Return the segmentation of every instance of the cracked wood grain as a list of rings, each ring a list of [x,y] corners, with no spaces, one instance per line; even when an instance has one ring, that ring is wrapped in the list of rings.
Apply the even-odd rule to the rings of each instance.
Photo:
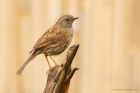
[[[69,85],[70,85],[70,81],[72,78],[76,70],[78,70],[78,68],[71,68],[71,65],[76,54],[79,47],[79,44],[78,44],[71,46],[68,51],[66,56],[66,60],[64,61],[65,62],[60,65],[62,66],[57,66],[49,70],[47,78],[47,81],[46,86],[43,93],[68,93]]]

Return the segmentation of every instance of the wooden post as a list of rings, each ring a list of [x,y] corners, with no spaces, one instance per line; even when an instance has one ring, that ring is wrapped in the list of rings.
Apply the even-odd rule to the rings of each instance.
[[[74,74],[77,69],[78,71],[78,68],[71,68],[71,65],[74,58],[76,54],[79,47],[79,44],[75,45],[74,45],[70,47],[68,51],[66,56],[66,60],[64,61],[65,62],[60,65],[62,66],[57,66],[49,70],[48,73],[47,81],[46,86],[43,93],[68,93],[69,85],[70,85],[70,81]]]

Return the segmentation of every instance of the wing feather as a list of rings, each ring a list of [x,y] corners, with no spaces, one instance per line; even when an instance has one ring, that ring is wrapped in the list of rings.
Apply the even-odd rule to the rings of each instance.
[[[62,32],[61,29],[54,27],[55,28],[50,28],[47,32],[46,31],[40,39],[39,37],[39,39],[35,45],[34,44],[33,50],[40,49],[38,48],[46,47],[52,44],[56,44],[55,43],[60,41],[60,40],[64,39],[64,37],[62,33],[59,32]]]

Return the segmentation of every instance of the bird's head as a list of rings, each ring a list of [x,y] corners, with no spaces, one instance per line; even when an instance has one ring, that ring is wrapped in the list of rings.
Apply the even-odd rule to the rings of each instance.
[[[62,26],[62,27],[66,27],[67,28],[72,27],[72,25],[74,21],[74,20],[78,19],[78,17],[74,17],[71,15],[63,15],[65,16],[61,16],[58,20],[56,24]]]

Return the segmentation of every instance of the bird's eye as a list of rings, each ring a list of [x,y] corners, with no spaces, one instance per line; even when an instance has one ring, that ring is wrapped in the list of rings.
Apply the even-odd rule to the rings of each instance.
[[[66,19],[66,21],[69,21],[69,19]]]

